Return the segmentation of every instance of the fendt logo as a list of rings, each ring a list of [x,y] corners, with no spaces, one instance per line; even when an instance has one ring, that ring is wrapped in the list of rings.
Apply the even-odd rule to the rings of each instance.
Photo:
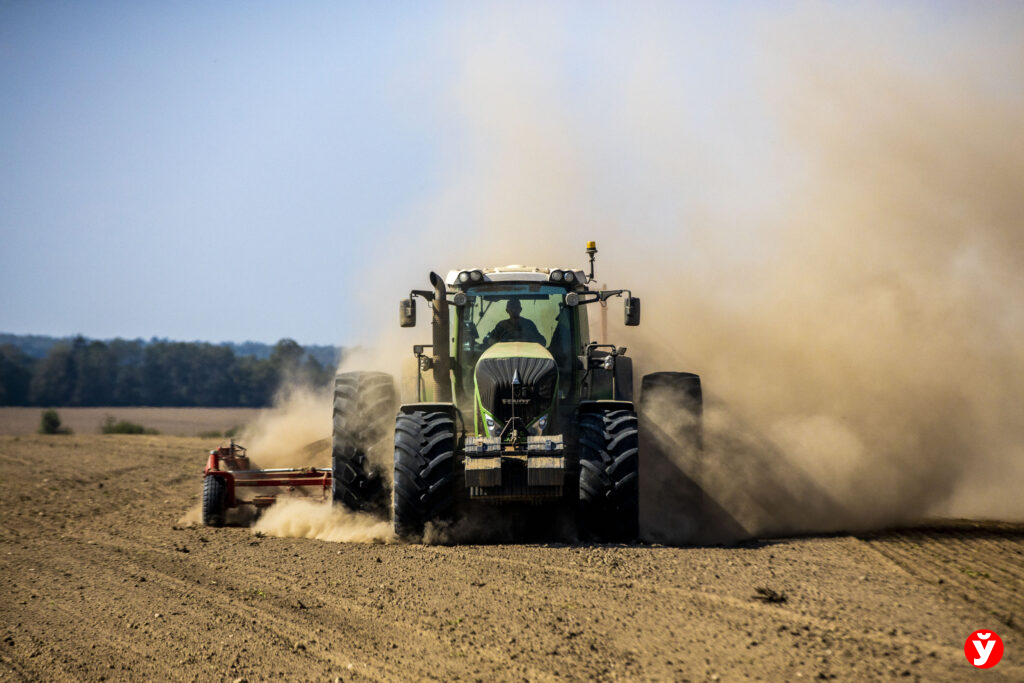
[[[969,662],[975,667],[986,669],[994,666],[1002,659],[1004,649],[1002,639],[993,631],[978,630],[972,633],[965,643],[965,654]]]

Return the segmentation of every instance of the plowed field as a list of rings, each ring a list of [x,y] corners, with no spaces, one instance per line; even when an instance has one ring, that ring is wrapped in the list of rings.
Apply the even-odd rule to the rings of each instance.
[[[0,680],[309,680],[528,679],[797,680],[801,678],[967,680],[979,673],[964,658],[964,641],[974,629],[994,629],[1005,642],[1004,660],[985,674],[988,680],[1024,680],[1024,527],[1008,524],[947,523],[863,536],[839,535],[761,541],[729,548],[539,544],[470,546],[334,543],[302,538],[259,537],[246,528],[207,529],[178,522],[197,503],[207,441],[177,436],[0,436]],[[768,589],[778,602],[758,599],[758,589]]]
[[[110,407],[106,408],[59,408],[58,413],[64,426],[79,434],[100,434],[102,422],[109,417],[136,423],[164,434],[180,436],[197,436],[202,433],[213,431],[224,432],[248,423],[262,411],[256,408],[162,408]],[[0,407],[0,434],[13,435],[28,434],[38,431],[43,408]]]

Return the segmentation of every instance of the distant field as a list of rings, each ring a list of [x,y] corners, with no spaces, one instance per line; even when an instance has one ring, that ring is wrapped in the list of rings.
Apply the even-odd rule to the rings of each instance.
[[[157,430],[163,434],[182,436],[196,436],[202,432],[223,431],[242,426],[254,419],[261,409],[249,408],[100,408],[57,408],[63,424],[79,434],[99,433],[101,423],[107,415],[113,415],[116,420],[126,420]],[[38,429],[43,408],[0,407],[0,435],[18,435],[35,433]]]

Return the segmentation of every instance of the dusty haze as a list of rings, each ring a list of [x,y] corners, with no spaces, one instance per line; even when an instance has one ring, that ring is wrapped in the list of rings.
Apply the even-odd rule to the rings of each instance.
[[[254,467],[271,468],[312,466],[317,467],[331,467],[331,449],[329,441],[332,429],[332,390],[316,390],[300,385],[289,384],[276,394],[274,407],[261,412],[256,419],[246,425],[239,437],[239,441],[247,447]]]
[[[583,265],[583,241],[598,239],[598,280],[644,297],[644,320],[640,329],[613,328],[613,340],[630,348],[640,372],[686,369],[703,375],[706,399],[706,455],[700,478],[715,508],[740,535],[877,527],[931,515],[1024,518],[1024,421],[1019,403],[1024,394],[1024,230],[1024,99],[1019,84],[1024,82],[1024,9],[991,5],[971,15],[926,16],[914,7],[837,9],[806,6],[781,19],[749,16],[754,44],[710,91],[687,64],[700,44],[681,46],[662,16],[626,16],[593,61],[609,71],[598,92],[582,90],[551,67],[571,27],[559,13],[478,17],[452,32],[452,50],[465,59],[447,111],[461,131],[471,161],[452,164],[439,192],[409,209],[407,223],[393,227],[420,236],[398,255],[391,242],[372,261],[403,276],[368,295],[366,346],[385,350],[369,366],[396,371],[414,341],[430,341],[424,307],[415,332],[398,331],[394,301],[426,283],[427,270],[516,262],[543,265]],[[671,529],[655,537],[673,541]]]

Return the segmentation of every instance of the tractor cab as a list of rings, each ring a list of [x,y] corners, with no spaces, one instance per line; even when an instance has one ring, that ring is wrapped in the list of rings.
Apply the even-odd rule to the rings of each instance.
[[[453,403],[467,422],[467,431],[475,436],[508,439],[563,433],[581,401],[604,399],[632,400],[632,365],[623,348],[591,342],[587,304],[603,303],[613,296],[629,295],[628,290],[592,290],[594,244],[590,242],[591,273],[571,268],[541,268],[518,265],[450,271],[444,279],[431,273],[434,290],[413,290],[411,298],[402,302],[402,326],[415,325],[415,295],[430,301],[433,310],[434,344],[413,347],[418,357],[417,397],[419,402],[444,401]],[[639,323],[639,299],[626,296],[626,325]],[[434,370],[434,387],[422,379],[423,371]]]
[[[452,319],[452,377],[455,401],[467,416],[473,414],[476,435],[496,436],[513,416],[519,419],[519,433],[541,433],[554,421],[551,414],[558,399],[564,400],[575,390],[577,379],[576,360],[590,339],[585,309],[566,305],[565,296],[569,290],[564,284],[551,282],[547,273],[513,273],[518,279],[495,278],[504,271],[482,272],[479,281],[453,286],[458,304]],[[448,275],[458,283],[458,273]],[[512,383],[518,370],[519,384]]]

